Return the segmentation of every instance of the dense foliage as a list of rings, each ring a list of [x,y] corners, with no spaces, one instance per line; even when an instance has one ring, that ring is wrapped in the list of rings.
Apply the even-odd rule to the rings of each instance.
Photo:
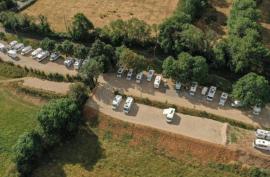
[[[180,10],[185,13],[190,15],[192,20],[194,20],[200,17],[206,8],[208,4],[208,0],[181,0],[181,4],[180,2],[181,7]]]
[[[104,67],[102,62],[97,61],[97,59],[95,58],[87,60],[87,61],[82,67],[80,70],[80,76],[81,76],[84,83],[91,88],[94,88],[96,86],[98,77],[103,71],[103,69]]]
[[[16,7],[16,3],[12,0],[0,0],[0,12],[6,10],[10,9],[14,7]]]

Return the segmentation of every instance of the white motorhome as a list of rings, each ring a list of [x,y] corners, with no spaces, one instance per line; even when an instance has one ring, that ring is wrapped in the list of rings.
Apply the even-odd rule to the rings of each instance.
[[[175,85],[175,89],[178,90],[182,89],[181,88],[181,82],[180,81],[176,81]]]
[[[77,59],[73,65],[74,67],[74,69],[79,70],[82,64],[82,59]]]
[[[120,67],[117,72],[117,77],[120,78],[121,78],[123,73],[124,73],[124,68],[122,67]]]
[[[192,82],[192,83],[189,93],[191,96],[194,96],[196,92],[198,86],[198,82]]]
[[[21,52],[21,55],[27,55],[28,54],[33,50],[31,46],[27,46],[23,48]]]
[[[262,108],[261,107],[256,105],[256,106],[253,107],[253,114],[257,116],[261,113]]]
[[[147,81],[151,82],[149,81],[151,81],[153,76],[154,76],[155,71],[153,70],[149,70],[147,76]]]
[[[24,44],[23,43],[19,43],[17,44],[12,48],[18,52],[22,50],[24,48]]]
[[[254,147],[258,149],[269,151],[270,151],[270,141],[260,139],[256,139],[253,143],[253,147]]]
[[[120,104],[122,100],[122,96],[120,95],[116,95],[113,100],[112,103],[112,109],[115,109],[113,110],[117,109]]]
[[[132,107],[134,100],[132,97],[127,97],[126,101],[124,105],[124,113],[128,114],[130,111]]]
[[[168,123],[174,122],[173,121],[175,112],[175,108],[167,108],[169,109],[164,109],[163,111],[163,115],[167,116],[166,117],[167,124]]]
[[[39,61],[40,62],[50,56],[50,53],[47,51],[43,51],[36,56],[38,62]]]
[[[9,50],[7,54],[8,56],[14,59],[17,58],[17,54],[16,50]]]
[[[0,52],[6,52],[6,46],[4,44],[0,43]]]
[[[72,65],[75,61],[76,60],[70,57],[67,57],[65,61],[64,60],[64,65],[67,67],[71,67]]]
[[[133,69],[129,69],[128,72],[126,79],[129,80],[131,80],[133,73]]]
[[[38,48],[32,52],[31,55],[33,58],[37,58],[35,57],[44,50],[40,49],[42,48]]]
[[[159,74],[158,76],[156,76],[154,83],[154,88],[159,88],[162,78]]]
[[[211,86],[208,92],[207,99],[209,101],[213,101],[213,99],[215,95],[217,88],[215,86]]]
[[[222,92],[219,103],[219,105],[224,106],[228,97],[228,93]]]
[[[265,130],[261,129],[257,129],[256,132],[256,136],[258,139],[262,139],[269,140],[270,142],[270,131]]]
[[[17,41],[13,41],[9,43],[9,46],[12,50],[13,48],[17,43],[18,45],[18,42]]]
[[[202,92],[201,90],[201,95],[205,96],[208,90],[208,87],[203,87]]]
[[[143,77],[143,72],[141,72],[137,74],[136,77],[136,83],[141,83],[141,81]]]

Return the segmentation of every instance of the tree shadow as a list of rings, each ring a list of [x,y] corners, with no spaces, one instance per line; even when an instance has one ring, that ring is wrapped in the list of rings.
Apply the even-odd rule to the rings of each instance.
[[[91,171],[98,160],[104,157],[104,150],[101,146],[97,135],[88,128],[86,127],[81,127],[76,137],[64,143],[60,146],[56,148],[42,159],[42,161],[38,168],[33,172],[33,177],[47,176],[54,177],[66,177],[67,175],[64,169],[65,166],[69,165],[76,166],[80,166],[77,168],[81,168],[86,171]]]

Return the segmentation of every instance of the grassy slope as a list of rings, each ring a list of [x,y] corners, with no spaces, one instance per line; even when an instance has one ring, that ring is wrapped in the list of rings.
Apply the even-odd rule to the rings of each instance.
[[[102,176],[107,177],[118,177],[123,176],[128,177],[141,176],[148,177],[152,176],[165,177],[175,177],[179,176],[192,177],[224,177],[222,176],[231,177],[236,177],[237,175],[211,168],[206,165],[199,164],[189,157],[182,161],[169,158],[160,153],[156,153],[154,149],[149,142],[142,146],[140,145],[131,145],[127,142],[133,137],[124,136],[120,139],[111,139],[111,135],[107,132],[103,136],[99,135],[100,129],[93,130],[97,133],[92,133],[90,129],[82,129],[76,139],[69,142],[58,148],[51,153],[45,161],[43,158],[43,161],[39,168],[33,174],[34,177],[78,177],[85,176],[98,177]]]
[[[38,107],[24,101],[19,98],[14,96],[4,88],[0,87],[0,144],[0,176],[4,175],[5,171],[11,163],[11,148],[16,141],[19,135],[35,127],[37,123],[35,116],[36,112],[38,111]]]

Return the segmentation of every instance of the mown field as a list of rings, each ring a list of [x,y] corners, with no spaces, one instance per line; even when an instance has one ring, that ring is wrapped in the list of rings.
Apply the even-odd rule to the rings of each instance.
[[[5,88],[0,85],[0,142],[0,176],[4,176],[5,172],[9,169],[12,163],[11,161],[12,153],[12,147],[20,135],[25,132],[36,127],[37,121],[35,116],[39,108],[39,107],[25,101],[14,95]]]
[[[58,0],[38,0],[36,3],[22,12],[30,15],[37,16],[40,14],[47,16],[48,20],[56,31],[62,31],[66,30],[66,25],[76,13],[80,12],[85,14],[94,24],[96,26],[101,27],[109,23],[114,20],[119,19],[128,19],[134,17],[138,18],[145,21],[150,24],[158,24],[163,21],[166,17],[170,16],[174,10],[179,0],[146,0],[148,1],[142,0],[97,0],[64,0],[66,1]]]

